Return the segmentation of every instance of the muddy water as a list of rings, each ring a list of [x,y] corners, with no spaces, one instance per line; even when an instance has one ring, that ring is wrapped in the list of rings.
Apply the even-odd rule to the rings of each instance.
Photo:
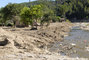
[[[53,44],[53,47],[51,47],[50,51],[54,51],[62,54],[63,55],[67,55],[71,57],[78,57],[85,58],[89,58],[89,51],[85,48],[88,47],[89,47],[89,31],[87,31],[81,30],[79,26],[76,26],[72,28],[71,31],[70,33],[69,31],[69,36],[65,37],[64,40],[65,41],[59,42],[55,42],[57,43]],[[71,49],[65,49],[65,45],[66,46],[69,48]],[[76,46],[71,45],[73,44]]]

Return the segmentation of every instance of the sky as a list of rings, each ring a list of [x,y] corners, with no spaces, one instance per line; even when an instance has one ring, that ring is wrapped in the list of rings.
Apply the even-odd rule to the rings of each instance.
[[[29,0],[5,0],[0,0],[0,8],[5,6],[9,3],[20,3],[25,2],[29,2]],[[34,0],[30,0],[31,1],[36,1]]]

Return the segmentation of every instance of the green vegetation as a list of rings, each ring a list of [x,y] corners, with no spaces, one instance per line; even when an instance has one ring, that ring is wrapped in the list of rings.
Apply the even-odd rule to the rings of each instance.
[[[60,18],[64,18],[65,20],[70,22],[71,20],[75,19],[81,21],[85,19],[87,19],[88,21],[89,17],[89,0],[36,0],[36,1],[24,3],[16,4],[15,2],[14,4],[10,3],[4,7],[2,8],[0,8],[0,25],[7,25],[7,21],[11,21],[13,23],[11,23],[15,28],[17,24],[17,20],[19,23],[20,24],[21,24],[25,26],[27,26],[31,25],[32,27],[33,29],[35,24],[36,28],[37,28],[37,23],[40,23],[40,25],[44,25],[44,23],[47,23],[47,27],[48,26],[50,22],[60,22]]]
[[[0,10],[3,20],[4,25],[5,24],[7,20],[12,20],[14,24],[14,28],[16,25],[16,21],[18,20],[19,14],[21,10],[23,7],[22,5],[16,4],[10,4],[12,3],[9,4],[3,8],[1,10],[1,12]],[[18,6],[19,6],[19,7],[18,8]]]
[[[34,27],[34,22],[36,22],[37,23],[40,17],[41,18],[42,17],[41,6],[42,5],[35,5],[33,6],[29,7],[31,8],[27,7],[24,7],[21,11],[20,15],[22,19],[21,19],[23,23],[27,26],[30,24],[32,27],[33,29]],[[37,26],[36,27],[37,29]]]

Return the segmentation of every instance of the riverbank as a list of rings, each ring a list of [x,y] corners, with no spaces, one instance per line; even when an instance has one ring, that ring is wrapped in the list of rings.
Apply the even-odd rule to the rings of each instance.
[[[77,25],[78,29],[80,29],[88,31],[89,29],[89,23],[85,23],[87,22],[83,23],[74,23],[76,27]]]
[[[69,33],[70,29],[73,25],[73,24],[65,22],[61,23],[51,23],[49,27],[41,29],[35,30],[34,31],[30,30],[30,26],[29,28],[10,28],[6,27],[0,28],[0,53],[1,51],[0,55],[0,59],[3,60],[3,59],[6,60],[4,59],[9,60],[28,60],[30,59],[35,60],[39,59],[37,60],[55,60],[62,59],[62,58],[70,60],[75,58],[72,58],[65,56],[60,55],[60,53],[53,52],[49,51],[49,50],[52,45],[49,44],[52,44],[58,41],[58,42],[63,40],[65,36],[68,36],[68,31]],[[76,58],[74,59],[78,59],[80,58]]]
[[[89,60],[86,58],[81,58],[75,57],[77,58],[71,58],[67,56],[63,56],[57,53],[51,53],[51,52],[48,54],[49,53],[45,54],[37,54],[25,52],[23,53],[19,53],[11,54],[7,54],[3,56],[0,56],[0,60]]]
[[[65,37],[63,42],[59,43],[57,43],[63,45],[61,46],[65,48],[62,48],[62,54],[67,55],[73,57],[86,58],[88,58],[89,60],[89,31],[84,29],[82,29],[80,28],[85,26],[85,28],[87,24],[89,24],[89,23],[78,23],[74,23],[74,26],[72,28],[70,34],[69,32],[69,36]],[[60,51],[60,47],[58,47],[59,49]],[[58,44],[56,44],[56,45],[57,45]],[[72,46],[71,47],[71,45],[72,45]]]

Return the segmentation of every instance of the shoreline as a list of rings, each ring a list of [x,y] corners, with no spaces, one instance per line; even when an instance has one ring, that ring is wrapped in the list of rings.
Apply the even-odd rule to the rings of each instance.
[[[51,53],[48,49],[51,47],[47,48],[46,46],[50,45],[50,43],[53,43],[57,41],[61,41],[64,37],[64,35],[67,35],[70,30],[70,28],[74,25],[70,23],[66,23],[65,22],[61,23],[53,23],[48,27],[42,30],[38,30],[35,32],[36,31],[31,31],[29,32],[28,27],[27,29],[26,28],[22,30],[23,29],[18,29],[14,31],[11,30],[13,29],[1,29],[0,33],[2,34],[0,36],[2,36],[6,37],[3,35],[6,35],[10,44],[7,44],[5,47],[4,45],[2,50],[2,48],[0,48],[0,52],[1,50],[3,55],[1,57],[0,55],[0,59],[12,60],[16,59],[19,60],[23,59],[21,60],[28,60],[30,59],[35,60],[39,59],[37,60],[53,60],[51,59],[55,60],[62,59],[62,58],[66,59],[75,59],[73,58],[67,56],[63,56],[58,53],[52,52]],[[17,43],[20,45],[13,45],[13,43],[17,44]],[[76,59],[80,59],[81,60],[81,58],[74,58]],[[6,48],[7,46],[7,51],[5,50]],[[12,39],[16,39],[15,41]],[[28,31],[23,31],[26,30],[28,30]],[[17,37],[17,38],[15,37],[16,35]],[[27,44],[26,46],[24,45]],[[14,52],[13,50],[14,48]],[[0,37],[1,38],[3,37]],[[9,48],[11,49],[8,49]],[[3,54],[4,53],[6,54]]]

